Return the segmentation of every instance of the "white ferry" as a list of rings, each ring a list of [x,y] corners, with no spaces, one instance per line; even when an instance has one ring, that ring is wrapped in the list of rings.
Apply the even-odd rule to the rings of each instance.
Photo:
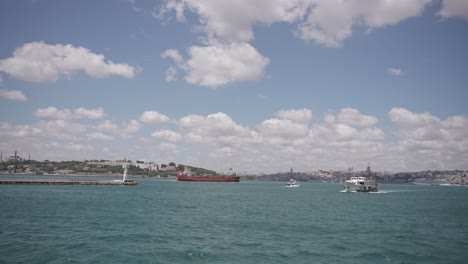
[[[378,192],[378,185],[376,181],[367,179],[365,177],[359,176],[361,177],[351,177],[350,179],[343,182],[345,192]]]

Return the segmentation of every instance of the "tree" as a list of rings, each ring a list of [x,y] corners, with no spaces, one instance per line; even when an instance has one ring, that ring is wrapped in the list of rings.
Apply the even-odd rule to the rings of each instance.
[[[175,168],[176,164],[175,162],[171,162],[170,161],[169,166],[174,166]]]

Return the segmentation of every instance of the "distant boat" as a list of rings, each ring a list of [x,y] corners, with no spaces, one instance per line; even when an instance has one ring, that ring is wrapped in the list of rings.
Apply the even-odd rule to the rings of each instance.
[[[451,185],[444,179],[429,179],[421,178],[413,181],[412,184],[419,185]]]
[[[295,180],[291,178],[285,187],[298,187],[301,185],[297,184],[297,182]]]
[[[367,179],[365,177],[359,176],[361,177],[352,177],[348,180],[347,180],[343,183],[344,187],[345,192],[378,192],[378,186],[376,181]]]
[[[185,171],[181,171],[177,172],[176,176],[176,180],[179,181],[186,181],[205,182],[239,182],[241,177],[237,176],[192,176],[190,170],[183,170]]]

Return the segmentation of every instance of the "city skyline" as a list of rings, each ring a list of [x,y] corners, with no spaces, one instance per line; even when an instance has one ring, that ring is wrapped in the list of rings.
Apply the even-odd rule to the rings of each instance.
[[[1,1],[0,6],[0,30],[3,40],[0,49],[0,147],[1,153],[33,153],[35,160],[118,160],[123,158],[161,163],[173,161],[219,171],[234,170],[251,173],[284,171],[293,166],[295,171],[313,171],[321,169],[344,170],[351,167],[364,169],[370,161],[376,171],[468,170],[468,73],[468,2],[459,0],[379,1],[266,0],[256,1],[175,0],[157,1],[117,1]]]

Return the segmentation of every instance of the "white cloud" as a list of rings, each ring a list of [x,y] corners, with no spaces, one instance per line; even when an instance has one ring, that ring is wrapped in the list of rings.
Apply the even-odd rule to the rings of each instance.
[[[128,64],[115,64],[110,61],[105,61],[105,57],[100,54],[96,54],[85,48],[81,47],[76,47],[70,44],[66,45],[58,44],[52,45],[42,42],[31,42],[15,49],[12,57],[6,59],[0,60],[0,71],[7,73],[17,79],[32,82],[54,82],[63,76],[70,77],[74,72],[81,71],[94,78],[104,78],[113,75],[117,75],[128,78],[133,78],[135,74],[136,69]]]
[[[65,120],[55,120],[51,121],[46,121],[48,122],[43,121],[39,122],[37,126],[39,128],[46,133],[47,136],[52,137],[59,139],[71,141],[77,141],[81,139],[83,134],[87,131],[87,126],[79,123],[75,123]]]
[[[249,41],[254,38],[252,29],[253,25],[258,24],[269,25],[275,22],[293,22],[304,15],[307,10],[307,1],[299,0],[261,0],[251,1],[247,0],[229,1],[209,0],[205,1],[187,0],[178,1],[170,0],[161,8],[161,13],[167,13],[171,11],[175,11],[178,21],[184,21],[184,11],[188,11],[199,14],[200,18],[201,28],[208,36],[225,40],[230,42]]]
[[[425,141],[460,141],[467,140],[468,132],[468,118],[461,116],[453,116],[444,121],[436,117],[429,113],[415,113],[403,108],[393,108],[389,113],[390,120],[399,126],[398,134],[402,140]]]
[[[21,138],[38,136],[43,135],[43,130],[39,128],[33,126],[27,125],[13,125],[7,122],[2,122],[4,123],[0,123],[0,136],[5,137],[19,137]]]
[[[277,138],[295,139],[299,137],[304,137],[308,135],[309,130],[307,124],[303,124],[295,122],[285,119],[282,120],[278,119],[269,119],[264,121],[258,126],[258,130],[261,135],[267,138],[274,138],[279,137]]]
[[[163,142],[158,145],[158,148],[164,151],[168,151],[175,152],[177,151],[177,146],[175,144],[166,142]]]
[[[269,63],[269,59],[264,57],[258,53],[256,49],[247,43],[237,43],[225,44],[215,43],[217,44],[206,46],[192,46],[189,50],[190,58],[186,61],[179,61],[178,57],[170,56],[165,56],[172,58],[179,68],[186,72],[185,80],[189,83],[208,87],[214,89],[233,82],[244,81],[253,81],[261,79],[264,73],[264,69]]]
[[[136,120],[131,120],[131,121],[124,123],[123,124],[121,130],[119,131],[121,136],[125,138],[130,138],[132,134],[134,134],[140,130],[141,126],[141,124]]]
[[[63,120],[67,119],[71,119],[73,118],[73,114],[71,110],[67,109],[58,110],[57,108],[53,107],[47,107],[49,108],[38,109],[34,114],[35,116],[43,118],[61,119]]]
[[[468,20],[468,1],[464,0],[443,0],[442,3],[442,7],[440,11],[439,10],[438,15],[444,18],[456,17],[460,17],[464,19]]]
[[[340,111],[340,112],[337,117],[337,121],[340,123],[351,126],[356,127],[372,127],[376,125],[378,120],[376,117],[362,114],[357,110],[352,108],[345,108]]]
[[[280,22],[285,22],[297,26],[296,35],[305,40],[312,40],[320,44],[332,47],[340,46],[344,40],[352,35],[354,29],[360,27],[367,29],[372,29],[396,24],[404,20],[421,14],[424,9],[433,0],[416,0],[412,1],[402,0],[389,1],[385,0],[373,0],[369,1],[353,0],[263,0],[251,1],[247,0],[229,1],[210,0],[206,1],[188,0],[167,0],[159,10],[160,17],[168,16],[173,10],[176,15],[178,21],[185,21],[185,11],[199,15],[200,27],[209,40],[218,39],[229,42],[247,42],[254,39],[253,26],[258,25],[269,25]]]
[[[106,115],[102,107],[95,109],[87,109],[82,107],[72,110],[66,108],[61,110],[54,107],[46,107],[48,108],[39,109],[33,114],[36,116],[42,118],[63,119],[61,120],[74,119],[101,119]]]
[[[395,76],[403,76],[405,74],[402,69],[398,68],[388,68],[387,71],[388,74]]]
[[[177,65],[183,64],[183,60],[184,61],[182,57],[177,50],[173,49],[169,49],[165,51],[161,54],[161,57],[165,59],[168,58],[172,59]]]
[[[68,150],[81,152],[92,151],[94,148],[92,146],[79,144],[75,143],[69,143],[65,145],[64,144],[64,148]]]
[[[178,123],[181,127],[184,134],[184,138],[190,143],[206,143],[216,145],[221,145],[240,144],[252,137],[251,131],[247,128],[237,124],[226,114],[221,112],[219,113],[211,114],[207,116],[191,115],[186,116],[180,119]]]
[[[106,114],[105,113],[102,107],[95,109],[86,109],[82,107],[79,108],[74,110],[74,118],[77,119],[99,119],[104,118]]]
[[[106,131],[116,133],[120,130],[119,129],[118,125],[117,125],[113,123],[109,120],[107,120],[99,124],[96,128],[101,131]]]
[[[326,46],[333,47],[341,46],[343,41],[352,35],[354,27],[362,27],[365,29],[372,29],[396,24],[404,20],[421,14],[424,9],[432,0],[420,0],[410,1],[402,0],[388,1],[384,0],[372,1],[350,0],[346,1],[336,0],[316,0],[310,1],[312,8],[305,21],[300,24],[298,32],[299,37],[305,40],[313,40]]]
[[[171,66],[171,67],[168,68],[166,72],[165,79],[168,83],[169,82],[177,80],[176,73],[177,75],[177,70],[176,68]]]
[[[142,115],[139,120],[144,123],[155,124],[167,122],[170,120],[167,116],[158,112],[154,111],[145,111]]]
[[[182,138],[181,134],[178,133],[173,131],[167,130],[159,130],[152,133],[152,135],[153,137],[166,141],[170,143],[179,143],[182,139]]]
[[[262,25],[268,26],[274,23],[287,23],[293,26],[295,35],[304,40],[311,41],[330,47],[338,47],[357,30],[362,29],[368,32],[374,29],[396,24],[407,19],[420,15],[433,0],[396,0],[392,1],[382,0],[265,0],[252,1],[248,0],[229,1],[209,0],[202,1],[196,0],[167,0],[158,5],[154,15],[161,19],[174,15],[177,21],[182,22],[186,20],[186,15],[190,13],[198,16],[199,25],[194,26],[202,45],[191,46],[188,51],[188,59],[184,59],[176,49],[169,49],[160,55],[164,58],[171,58],[177,67],[172,66],[166,71],[165,78],[167,82],[176,80],[177,69],[186,72],[185,79],[188,83],[215,89],[221,86],[240,81],[253,81],[261,79],[264,74],[266,66],[270,63],[269,59],[260,54],[250,43],[254,38],[253,26]],[[398,75],[404,75],[402,69],[389,69],[389,74]]]
[[[453,116],[443,120],[429,113],[415,113],[403,108],[394,108],[389,111],[389,117],[398,127],[398,135],[399,137],[397,157],[408,167],[421,168],[430,168],[443,169],[458,168],[466,166],[466,160],[468,156],[468,126],[468,118],[463,116]]]
[[[95,132],[87,134],[88,139],[93,140],[99,140],[110,141],[114,139],[114,137],[98,132]]]
[[[280,119],[287,119],[295,122],[304,123],[309,123],[312,118],[312,111],[308,109],[302,108],[304,109],[281,110],[279,111],[274,114],[274,116]]]
[[[344,108],[312,119],[312,110],[305,109],[283,109],[272,114],[271,118],[261,120],[251,128],[238,123],[225,113],[215,113],[204,116],[200,115],[187,115],[173,123],[171,130],[165,129],[156,130],[150,135],[158,140],[155,146],[149,138],[135,137],[141,129],[141,124],[136,120],[115,124],[108,119],[96,125],[87,123],[84,119],[45,120],[33,125],[14,125],[10,123],[0,123],[0,149],[4,151],[11,149],[25,149],[41,159],[85,159],[96,158],[94,150],[109,149],[108,141],[120,136],[125,138],[123,144],[130,144],[130,148],[124,147],[126,152],[121,154],[116,146],[109,150],[108,157],[119,157],[134,153],[140,156],[158,157],[161,151],[170,154],[170,159],[179,162],[202,166],[220,171],[232,167],[251,172],[273,172],[289,170],[292,166],[296,171],[307,171],[321,169],[345,169],[349,167],[364,168],[369,161],[378,170],[409,171],[431,169],[467,169],[466,160],[468,156],[468,118],[464,116],[450,116],[443,119],[430,113],[416,113],[404,108],[393,108],[388,113],[388,118],[398,130],[392,132],[392,125],[385,132],[377,126],[381,122],[374,116],[365,114],[354,108]],[[56,110],[53,115],[74,115],[73,110],[69,113]],[[387,134],[394,134],[396,139],[386,137]]]
[[[429,113],[424,113],[420,114],[414,113],[404,108],[392,108],[389,113],[389,116],[392,122],[396,123],[402,128],[409,131],[419,127],[432,127],[441,122],[439,119]]]
[[[3,97],[9,100],[20,101],[22,102],[27,101],[27,97],[20,91],[16,90],[12,90],[0,89],[0,97]],[[1,86],[1,82],[0,83]],[[0,80],[1,81],[1,78]]]

